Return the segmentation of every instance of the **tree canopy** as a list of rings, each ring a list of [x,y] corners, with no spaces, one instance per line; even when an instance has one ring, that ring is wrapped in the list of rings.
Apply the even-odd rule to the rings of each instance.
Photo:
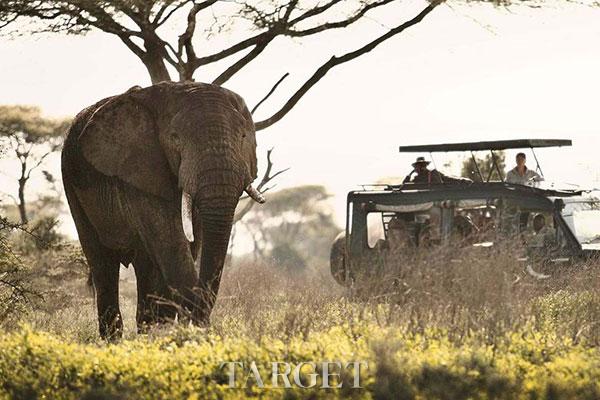
[[[9,25],[21,17],[30,22],[29,29],[34,32],[65,32],[71,34],[82,34],[95,29],[114,35],[145,65],[153,83],[173,79],[173,71],[180,81],[192,80],[196,71],[211,64],[223,61],[227,66],[213,79],[213,83],[222,85],[256,59],[277,37],[302,38],[332,30],[346,28],[366,18],[376,9],[386,7],[400,0],[328,0],[324,1],[306,0],[291,0],[284,2],[273,0],[246,0],[232,2],[223,0],[108,0],[100,2],[93,0],[7,0],[0,6],[0,27]],[[428,1],[408,19],[366,40],[364,45],[339,56],[333,56],[323,64],[298,88],[289,96],[287,101],[269,117],[257,122],[256,129],[264,129],[282,119],[314,85],[333,68],[369,52],[385,41],[423,20],[428,14],[441,4],[440,0]],[[201,51],[207,47],[198,44],[205,44],[216,36],[226,34],[234,28],[238,32],[246,32],[246,36],[212,53]],[[268,97],[288,73],[268,93]],[[195,38],[202,33],[203,42]],[[179,35],[168,35],[176,29]]]
[[[83,34],[94,29],[116,36],[145,66],[153,83],[177,79],[181,81],[193,80],[196,71],[217,63],[226,65],[211,81],[221,86],[253,62],[280,37],[299,39],[349,27],[367,19],[373,20],[375,11],[398,11],[390,7],[403,2],[398,0],[170,0],[6,0],[0,4],[0,28],[5,28],[19,19],[29,22],[25,28],[32,32],[63,32],[71,34]],[[379,33],[365,39],[362,45],[338,55],[334,55],[321,65],[298,87],[289,94],[286,101],[267,117],[255,123],[258,130],[269,127],[283,118],[314,85],[336,66],[349,62],[373,50],[381,44],[422,21],[446,0],[425,0],[413,13],[411,17],[396,22],[391,26],[381,28]],[[547,0],[455,0],[465,3],[490,3],[501,7],[516,4],[540,8]],[[275,84],[264,82],[266,95],[257,105],[262,104],[289,74],[285,73]],[[229,43],[213,52],[209,45],[212,41]],[[583,3],[595,4],[595,0],[583,0]],[[229,35],[233,30],[242,36]],[[19,24],[19,30],[23,31],[23,24]]]
[[[70,121],[66,119],[55,119],[45,118],[38,107],[18,105],[11,106],[0,106],[0,144],[9,153],[11,152],[19,163],[18,190],[18,199],[10,194],[4,193],[13,199],[19,208],[22,224],[28,223],[25,194],[26,184],[34,171],[41,167],[48,156],[59,148],[62,142],[62,136],[68,128]],[[54,180],[52,175],[46,171],[45,176],[48,181]]]
[[[53,140],[59,137],[65,132],[71,120],[65,119],[59,119],[45,118],[42,114],[40,108],[36,106],[18,105],[0,105],[0,136],[7,138],[17,135],[23,135],[23,140],[27,143],[39,143]]]
[[[272,259],[276,264],[289,269],[297,269],[305,266],[319,264],[327,264],[330,245],[341,229],[335,223],[329,200],[330,196],[322,185],[303,185],[269,193],[269,201],[260,207],[256,207],[246,214],[240,223],[254,239],[255,257]]]

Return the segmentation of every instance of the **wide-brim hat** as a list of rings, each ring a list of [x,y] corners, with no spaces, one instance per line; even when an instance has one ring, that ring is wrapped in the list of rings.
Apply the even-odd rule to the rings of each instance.
[[[421,164],[429,165],[430,163],[431,162],[424,159],[426,158],[422,157],[418,157],[414,163],[411,165],[414,167],[416,167],[416,165]]]

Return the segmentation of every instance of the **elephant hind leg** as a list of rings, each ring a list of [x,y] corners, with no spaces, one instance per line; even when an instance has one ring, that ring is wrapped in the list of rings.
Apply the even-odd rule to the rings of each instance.
[[[119,281],[119,274],[120,264],[118,258],[105,255],[97,256],[88,257],[92,271],[92,277],[96,294],[96,298],[99,324],[99,332],[101,337],[105,339],[112,340],[120,338],[123,332],[123,322],[119,307],[119,299],[118,295]]]
[[[91,271],[91,276],[95,291],[98,315],[100,336],[105,339],[113,340],[122,337],[123,323],[119,307],[118,288],[119,280],[120,256],[117,251],[102,245],[97,233],[82,209],[72,188],[66,183],[65,191],[78,233],[81,245]]]

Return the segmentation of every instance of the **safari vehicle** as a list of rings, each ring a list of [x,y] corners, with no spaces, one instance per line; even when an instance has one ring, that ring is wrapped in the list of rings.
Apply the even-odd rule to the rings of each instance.
[[[527,251],[521,261],[542,255],[549,261],[558,263],[598,256],[600,252],[600,199],[593,197],[591,191],[569,188],[563,189],[534,182],[525,185],[506,182],[498,164],[496,152],[509,149],[531,149],[535,157],[536,169],[543,177],[535,152],[535,148],[570,146],[571,140],[525,139],[481,142],[425,145],[400,147],[400,152],[423,153],[448,152],[470,152],[474,162],[477,150],[491,152],[492,168],[485,178],[477,166],[478,182],[467,180],[461,182],[418,184],[413,183],[378,185],[364,185],[362,189],[349,192],[347,196],[346,229],[334,241],[331,251],[331,273],[339,284],[350,287],[362,273],[373,268],[373,261],[381,252],[394,246],[417,251],[434,246],[445,246],[489,248],[503,240],[526,242]],[[534,220],[545,223],[544,229],[534,233]],[[499,180],[491,181],[493,169],[498,172]],[[376,235],[377,225],[381,236]]]

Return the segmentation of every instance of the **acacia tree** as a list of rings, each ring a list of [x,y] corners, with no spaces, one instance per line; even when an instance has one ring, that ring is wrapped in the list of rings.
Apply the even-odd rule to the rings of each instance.
[[[232,60],[213,80],[214,84],[222,85],[256,59],[277,37],[303,38],[332,30],[346,28],[369,16],[373,10],[392,5],[401,0],[288,0],[284,1],[272,0],[106,0],[101,2],[94,0],[6,0],[0,7],[0,23],[6,25],[21,17],[34,21],[31,30],[45,32],[65,32],[73,34],[82,34],[94,28],[116,36],[145,66],[153,83],[174,80],[170,70],[175,72],[178,80],[183,81],[193,80],[194,72],[213,63]],[[353,60],[421,21],[443,1],[441,0],[428,1],[411,19],[402,22],[378,36],[371,38],[363,46],[339,56],[333,56],[323,64],[298,88],[291,94],[282,106],[265,119],[256,122],[257,130],[269,127],[285,116],[310,89],[334,67]],[[201,54],[196,36],[202,31],[205,41],[235,26],[251,33],[245,38],[212,54]],[[175,27],[180,21],[185,21],[177,38],[169,40],[168,35],[163,28],[168,25]],[[265,98],[271,94],[286,74],[269,92]],[[204,21],[202,30],[199,26],[198,21]]]
[[[261,207],[252,209],[239,223],[251,237],[254,243],[254,254],[256,258],[271,259],[282,266],[298,267],[310,263],[325,263],[329,254],[329,248],[332,241],[341,229],[334,222],[333,214],[329,201],[331,196],[323,186],[317,185],[305,185],[280,190],[271,193],[268,202]]]
[[[0,106],[0,139],[7,152],[12,152],[19,164],[18,185],[18,193],[17,197],[9,195],[17,203],[22,224],[26,224],[28,220],[26,201],[26,185],[33,173],[41,167],[48,156],[60,148],[62,141],[62,135],[67,129],[69,121],[43,118],[38,107],[16,105],[18,106]],[[49,173],[45,173],[46,179],[53,179]]]

